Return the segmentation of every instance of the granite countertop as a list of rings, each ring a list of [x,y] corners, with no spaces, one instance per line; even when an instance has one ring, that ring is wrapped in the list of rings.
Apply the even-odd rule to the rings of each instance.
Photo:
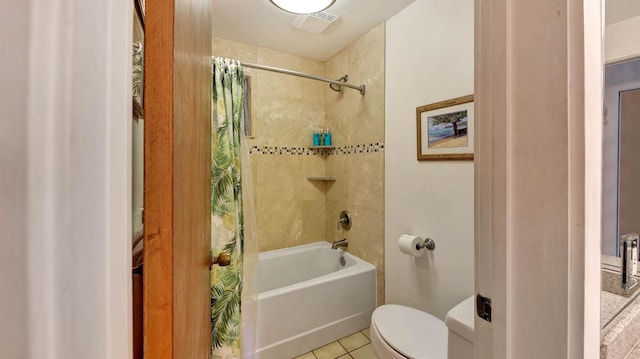
[[[624,307],[628,302],[629,298],[615,294],[602,290],[601,293],[601,328],[606,327],[611,321]]]
[[[604,326],[601,332],[601,359],[624,359],[634,349],[640,338],[640,298],[636,294],[620,312],[611,319],[609,323]],[[605,303],[604,296],[602,303]]]
[[[616,257],[602,256],[602,268],[601,315],[601,359],[621,359],[628,358],[628,354],[634,351],[640,352],[640,289],[640,284],[628,290],[621,290],[620,285],[620,259]]]

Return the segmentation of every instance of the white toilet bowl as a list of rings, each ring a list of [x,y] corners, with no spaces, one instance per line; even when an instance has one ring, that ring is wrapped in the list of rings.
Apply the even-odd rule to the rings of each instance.
[[[391,304],[380,306],[373,312],[370,329],[372,345],[379,359],[447,359],[447,328],[441,320],[425,312],[405,306]]]
[[[370,329],[372,345],[379,359],[464,359],[473,358],[473,296],[452,308],[447,314],[445,322],[425,312],[405,306],[392,304],[380,306],[373,312]]]

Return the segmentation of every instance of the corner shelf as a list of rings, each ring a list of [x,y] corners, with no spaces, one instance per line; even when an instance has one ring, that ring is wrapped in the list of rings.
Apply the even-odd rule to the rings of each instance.
[[[319,154],[326,158],[326,157],[330,152],[330,150],[337,148],[334,146],[310,146],[308,147],[310,150],[314,150],[319,152]],[[306,180],[312,181],[316,181],[333,182],[337,180],[336,177],[326,176],[309,176]]]
[[[338,180],[334,177],[327,177],[324,176],[320,177],[307,177],[307,180],[312,181],[334,181]]]

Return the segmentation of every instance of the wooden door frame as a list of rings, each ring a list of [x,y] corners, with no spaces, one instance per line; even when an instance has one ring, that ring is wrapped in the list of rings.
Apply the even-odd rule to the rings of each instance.
[[[475,274],[476,292],[493,298],[493,321],[489,323],[475,317],[475,357],[479,359],[535,357],[535,350],[523,353],[523,337],[541,347],[558,345],[557,358],[599,358],[600,221],[602,78],[602,4],[600,0],[566,0],[562,8],[546,12],[528,13],[541,25],[561,21],[565,32],[553,34],[566,42],[541,42],[527,48],[512,39],[513,32],[526,31],[539,34],[543,30],[534,26],[527,29],[517,28],[526,22],[515,9],[523,4],[515,0],[476,0],[475,61],[476,130],[475,185]],[[513,209],[523,197],[521,188],[513,187],[514,179],[522,178],[521,168],[517,166],[519,159],[531,160],[514,151],[513,144],[527,134],[512,132],[520,114],[514,113],[514,105],[524,109],[532,104],[514,101],[514,91],[538,90],[537,85],[547,82],[560,73],[560,85],[567,87],[566,105],[541,103],[535,112],[542,118],[547,112],[555,115],[564,107],[566,118],[557,118],[566,122],[567,141],[565,151],[557,154],[568,166],[558,168],[558,176],[568,176],[561,196],[567,200],[554,209],[559,211],[566,210],[566,221],[554,228],[566,227],[566,241],[551,256],[563,263],[554,276],[530,283],[530,276],[516,270],[525,267],[535,271],[542,258],[527,257],[527,245],[518,242],[520,232],[528,223],[514,218]],[[519,301],[525,301],[521,284],[525,280],[531,293],[542,294],[547,289],[539,283],[556,279],[563,283],[556,302],[546,307],[538,305],[524,309]],[[523,63],[541,53],[550,57],[561,56],[548,63],[558,66],[559,72],[550,67],[548,72],[528,83],[521,82],[529,70]],[[548,308],[553,308],[561,314],[552,322],[546,322]],[[522,318],[534,318],[528,325],[527,333],[518,332]],[[553,238],[541,236],[537,246],[554,246]],[[542,158],[536,169],[546,168]],[[559,56],[556,51],[566,45]]]
[[[171,358],[208,358],[210,354],[210,296],[209,281],[210,217],[210,140],[211,102],[210,98],[211,10],[210,0],[160,0],[147,2],[145,25],[145,118],[144,151],[145,177],[144,182],[145,204],[144,251],[144,319],[145,357],[150,359]]]

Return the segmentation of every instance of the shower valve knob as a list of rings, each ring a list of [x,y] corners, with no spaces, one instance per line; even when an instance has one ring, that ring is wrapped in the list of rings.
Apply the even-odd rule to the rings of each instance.
[[[222,267],[224,266],[228,266],[230,264],[231,260],[231,254],[228,252],[220,252],[217,257],[211,256],[210,261],[210,268],[214,265],[216,264]]]

